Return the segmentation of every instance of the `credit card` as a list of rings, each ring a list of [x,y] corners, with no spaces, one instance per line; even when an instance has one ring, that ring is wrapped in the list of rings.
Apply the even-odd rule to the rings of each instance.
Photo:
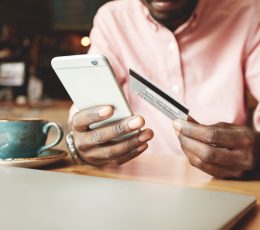
[[[165,92],[157,86],[153,82],[142,76],[133,70],[131,68],[129,71],[131,77],[130,78],[130,86],[133,91],[134,92],[146,101],[152,105],[171,119],[173,120],[178,119],[187,120],[189,111],[186,105],[185,105]]]

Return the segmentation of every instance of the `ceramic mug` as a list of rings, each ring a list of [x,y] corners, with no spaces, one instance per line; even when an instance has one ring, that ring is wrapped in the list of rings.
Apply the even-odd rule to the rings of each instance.
[[[50,122],[46,120],[36,119],[14,120],[7,119],[5,120],[0,120],[0,159],[17,158],[24,158],[37,157],[38,154],[59,144],[63,137],[63,133],[62,129],[59,124],[54,122]],[[55,128],[57,132],[57,137],[53,143],[47,145],[46,142],[49,132],[51,128]]]

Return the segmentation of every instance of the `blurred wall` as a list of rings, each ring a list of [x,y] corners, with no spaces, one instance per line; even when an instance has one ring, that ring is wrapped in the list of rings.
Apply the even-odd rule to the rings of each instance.
[[[53,71],[50,65],[51,59],[56,56],[86,53],[89,47],[84,47],[81,43],[82,36],[87,36],[92,26],[93,17],[100,6],[110,0],[0,0],[0,48],[6,49],[8,46],[12,53],[12,62],[14,59],[14,54],[19,53],[15,59],[26,63],[25,83],[20,87],[12,88],[13,98],[23,95],[27,96],[28,83],[33,76],[40,80],[43,86],[43,98],[68,98],[67,93]],[[4,39],[4,30],[9,27],[14,31],[13,35],[13,39],[8,38]],[[2,59],[0,62],[10,61],[11,59]],[[0,91],[6,89],[0,85]]]
[[[103,4],[110,0],[0,0],[0,26],[5,23],[12,24],[19,30],[25,33],[36,33],[49,31],[54,30],[65,30],[83,31],[90,30],[92,26],[92,21],[95,14],[98,8]]]
[[[46,31],[50,29],[52,19],[51,15],[50,2],[52,0],[41,0],[43,1],[37,0],[0,0],[0,23],[3,24],[7,23],[15,26],[20,31],[27,33],[36,33],[40,31]]]

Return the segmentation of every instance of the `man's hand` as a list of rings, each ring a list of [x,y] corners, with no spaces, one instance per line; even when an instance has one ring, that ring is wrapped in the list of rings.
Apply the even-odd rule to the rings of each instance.
[[[153,132],[149,129],[144,129],[135,135],[118,142],[111,143],[112,140],[125,134],[130,133],[136,130],[140,130],[144,125],[144,119],[139,116],[133,116],[97,129],[91,130],[89,129],[89,125],[101,121],[105,120],[112,116],[114,111],[111,106],[98,106],[100,107],[95,107],[76,113],[72,120],[72,128],[75,144],[81,158],[87,163],[97,166],[102,166],[110,164],[117,165],[123,164],[139,155],[148,148],[147,142],[153,138]]]
[[[191,164],[205,172],[219,178],[239,178],[243,176],[246,171],[249,171],[255,168],[257,160],[257,154],[260,154],[259,151],[259,133],[255,133],[247,127],[224,123],[218,123],[214,125],[207,126],[187,121],[176,120],[173,124],[177,134],[183,150],[187,156]]]

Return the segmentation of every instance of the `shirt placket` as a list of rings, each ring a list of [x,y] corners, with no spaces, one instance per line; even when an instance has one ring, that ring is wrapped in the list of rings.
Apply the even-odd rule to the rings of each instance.
[[[166,28],[160,25],[151,18],[149,14],[148,10],[146,10],[145,14],[150,23],[152,30],[156,31],[162,41],[166,41],[166,47],[164,47],[165,53],[165,57],[164,62],[167,63],[164,67],[168,70],[162,72],[167,72],[167,76],[164,76],[166,81],[163,85],[166,85],[166,88],[169,93],[180,100],[185,103],[185,86],[183,66],[181,55],[181,49],[178,42],[178,38],[182,36],[183,32],[193,24],[195,23],[196,16],[195,14],[184,24],[179,27],[174,33]]]
[[[168,45],[168,56],[167,60],[168,64],[168,77],[169,85],[168,85],[170,93],[182,101],[184,100],[184,79],[182,67],[181,55],[179,46],[176,38],[174,34],[170,33]]]

